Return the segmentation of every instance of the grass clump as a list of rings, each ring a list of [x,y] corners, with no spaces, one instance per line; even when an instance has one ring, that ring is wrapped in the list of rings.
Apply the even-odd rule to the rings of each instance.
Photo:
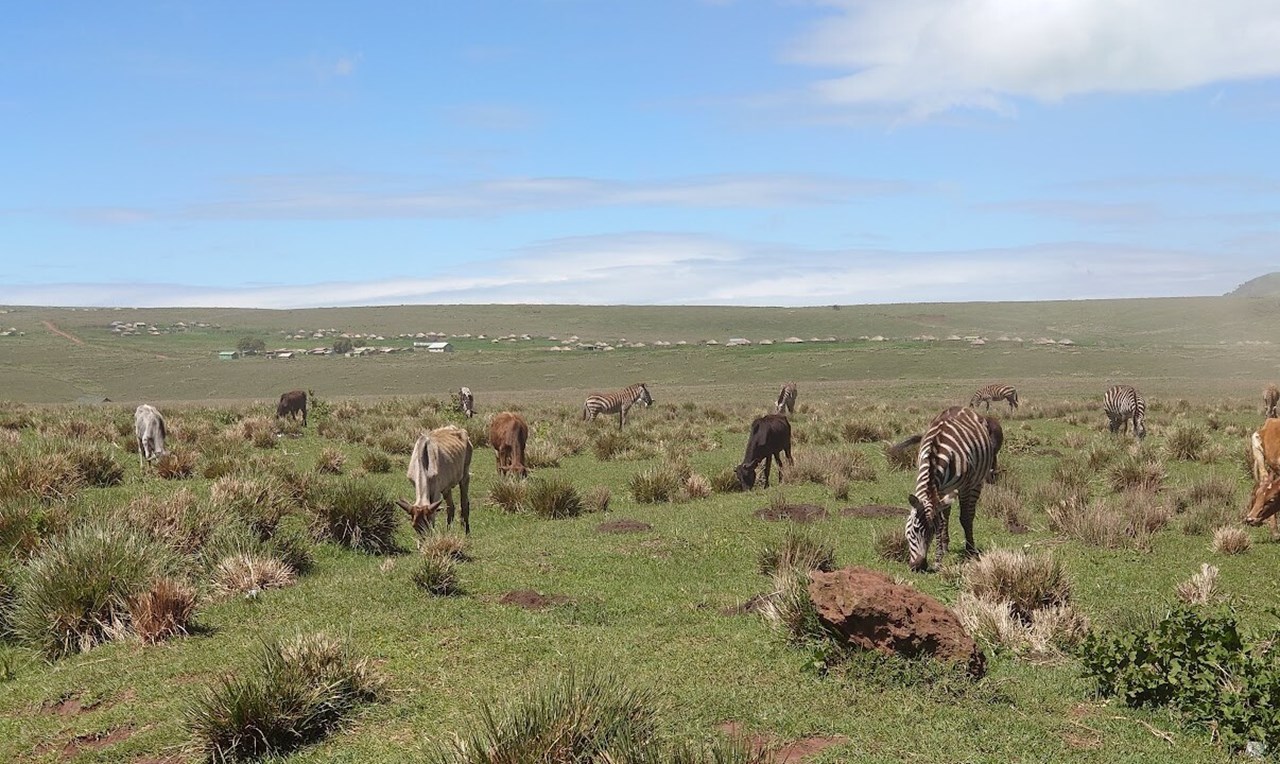
[[[108,487],[120,484],[124,479],[125,469],[107,447],[80,442],[74,442],[68,450],[67,453],[81,482],[85,485],[95,487]]]
[[[280,558],[265,552],[255,553],[248,552],[230,554],[221,558],[216,564],[212,572],[210,584],[211,592],[217,597],[225,598],[243,594],[252,597],[265,590],[282,588],[292,585],[296,579],[296,572]]]
[[[758,560],[757,570],[764,575],[772,575],[783,569],[791,568],[805,572],[816,570],[826,572],[833,570],[835,559],[835,548],[828,542],[818,539],[798,528],[789,528],[778,543],[765,546]]]
[[[603,513],[608,511],[612,495],[610,489],[604,485],[595,485],[584,494],[583,499],[584,508],[589,512],[598,513]]]
[[[335,448],[325,448],[317,457],[315,468],[316,473],[336,475],[341,474],[346,464],[346,457],[343,452]]]
[[[322,537],[353,549],[379,554],[395,550],[394,534],[398,519],[398,510],[391,496],[375,482],[366,478],[350,477],[320,488],[314,495],[310,503],[316,522],[318,534]]]
[[[1112,466],[1106,474],[1113,490],[1119,492],[1130,490],[1155,491],[1161,489],[1166,476],[1165,469],[1159,461],[1139,453],[1127,455]]]
[[[490,489],[488,496],[489,503],[493,504],[510,513],[520,512],[527,502],[527,486],[524,480],[510,477],[503,477],[496,481]]]
[[[47,542],[27,566],[14,594],[13,629],[19,640],[52,659],[87,650],[100,643],[126,635],[130,627],[130,601],[150,590],[157,580],[176,570],[176,560],[168,549],[139,531],[112,523],[92,522],[74,527]]]
[[[370,450],[365,452],[361,458],[361,467],[367,472],[377,474],[382,474],[389,473],[392,469],[393,465],[390,457],[387,453],[379,450]]]
[[[1247,531],[1237,526],[1223,526],[1214,531],[1211,546],[1212,550],[1220,554],[1229,555],[1240,554],[1247,551],[1251,548],[1251,540]]]
[[[1175,594],[1179,600],[1190,605],[1206,605],[1224,601],[1225,596],[1219,585],[1219,569],[1215,566],[1203,562],[1199,571],[1186,580],[1178,583],[1175,588]]]
[[[187,724],[200,755],[213,762],[236,762],[281,755],[324,736],[361,704],[377,701],[385,695],[385,683],[367,659],[357,657],[344,643],[320,632],[264,644],[254,665],[227,675],[203,693],[187,710]]]
[[[270,475],[254,476],[235,474],[217,479],[210,488],[210,500],[217,509],[241,520],[254,529],[261,539],[270,538],[282,518],[294,510],[297,505],[287,486],[281,481]]]
[[[670,466],[660,465],[635,473],[628,481],[629,490],[636,502],[652,504],[675,501],[680,498],[684,482],[679,472]]]
[[[772,589],[764,598],[759,608],[762,617],[784,635],[793,644],[821,641],[825,634],[818,616],[817,608],[808,592],[809,571],[790,567],[780,567],[771,575]]]
[[[733,468],[726,468],[710,476],[709,480],[712,490],[716,493],[732,493],[739,492],[743,489]]]
[[[1200,460],[1204,451],[1211,441],[1203,429],[1186,422],[1182,422],[1174,426],[1168,433],[1165,444],[1165,449],[1169,457],[1177,460],[1188,461],[1196,461]]]
[[[908,563],[908,545],[904,527],[895,527],[886,531],[875,531],[872,535],[872,547],[880,559],[891,562]]]
[[[144,643],[151,644],[173,637],[187,634],[194,618],[197,599],[195,589],[179,579],[167,578],[157,579],[148,590],[132,598],[127,605],[133,631]]]
[[[1052,556],[1028,554],[1017,550],[993,549],[984,553],[980,558],[965,563],[961,571],[961,581],[965,590],[976,597],[995,602],[1007,602],[1011,604],[1013,613],[1027,621],[1036,610],[1067,604],[1071,597],[1071,584],[1064,566]]]
[[[581,496],[570,480],[563,477],[535,477],[527,483],[527,507],[535,514],[541,517],[551,519],[561,519],[579,516],[584,512],[585,506]]]
[[[411,574],[411,579],[418,588],[434,596],[452,596],[461,592],[457,569],[458,560],[447,551],[425,546]]]
[[[45,502],[66,501],[76,494],[83,484],[83,478],[72,459],[66,453],[54,452],[44,452],[36,453],[12,451],[0,463],[0,498],[9,497],[19,498],[33,497]]]
[[[196,466],[196,458],[193,453],[186,451],[169,451],[155,461],[155,471],[161,478],[169,480],[177,480],[190,478],[195,474]]]

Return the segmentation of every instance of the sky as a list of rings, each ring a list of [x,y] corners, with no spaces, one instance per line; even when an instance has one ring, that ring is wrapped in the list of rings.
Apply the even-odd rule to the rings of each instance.
[[[68,2],[12,4],[0,29],[0,303],[40,305],[294,307],[395,304],[511,303],[781,305],[1102,298],[1218,294],[1280,266],[1280,4],[1272,0],[438,0],[399,2]]]

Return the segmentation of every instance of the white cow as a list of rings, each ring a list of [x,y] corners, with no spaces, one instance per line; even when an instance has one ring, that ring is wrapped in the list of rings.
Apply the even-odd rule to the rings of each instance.
[[[138,450],[141,463],[145,469],[146,462],[153,461],[167,453],[165,446],[166,428],[164,418],[156,408],[149,404],[142,404],[135,410],[135,431],[138,443]]]
[[[442,501],[447,504],[447,523],[452,524],[455,512],[452,490],[456,485],[460,490],[461,518],[465,533],[469,533],[469,470],[473,449],[466,430],[449,424],[423,434],[416,441],[406,475],[415,486],[415,503],[411,506],[403,500],[397,500],[398,505],[410,516],[414,530],[421,538],[430,527]]]

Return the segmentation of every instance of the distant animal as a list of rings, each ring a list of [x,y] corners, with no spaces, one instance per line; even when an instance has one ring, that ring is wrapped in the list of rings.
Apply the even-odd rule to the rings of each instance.
[[[978,389],[971,398],[969,406],[975,409],[981,403],[985,403],[985,410],[989,411],[992,402],[1004,400],[1009,404],[1011,412],[1019,407],[1018,393],[1014,387],[1006,384],[994,383]]]
[[[1115,385],[1107,390],[1104,396],[1103,409],[1109,420],[1109,429],[1111,433],[1119,432],[1123,426],[1124,434],[1128,433],[1130,420],[1132,421],[1135,437],[1140,440],[1144,438],[1146,433],[1145,422],[1145,413],[1146,405],[1144,399],[1131,385]]]
[[[403,500],[397,500],[397,504],[409,515],[413,529],[418,535],[420,544],[427,531],[432,527],[434,519],[442,501],[447,504],[447,523],[451,527],[455,513],[453,488],[458,486],[460,495],[461,519],[465,533],[469,534],[469,469],[473,453],[473,448],[466,430],[453,425],[447,425],[422,434],[415,443],[406,475],[415,487],[415,500],[412,506]]]
[[[459,388],[458,401],[459,408],[467,418],[472,418],[475,414],[473,394],[469,387],[463,387]]]
[[[1273,384],[1269,384],[1264,391],[1264,410],[1268,418],[1275,418],[1280,416],[1277,412],[1278,405],[1280,405],[1280,388]]]
[[[1249,507],[1243,519],[1244,524],[1257,527],[1269,518],[1273,537],[1280,534],[1280,482],[1280,418],[1268,418],[1264,423],[1251,437],[1252,464],[1255,483]]]
[[[949,548],[949,519],[951,503],[958,496],[960,503],[960,519],[965,535],[965,554],[977,553],[973,533],[973,522],[982,487],[996,471],[998,453],[1003,441],[1003,433],[999,421],[969,408],[951,407],[940,413],[931,423],[923,435],[910,438],[894,447],[900,449],[915,441],[919,442],[917,479],[914,491],[908,497],[911,508],[905,527],[911,570],[924,572],[928,567],[928,548],[936,535],[937,541],[937,561],[939,565]]]
[[[751,490],[755,485],[758,465],[763,461],[764,486],[768,488],[770,477],[770,460],[776,461],[778,466],[778,481],[783,482],[783,468],[780,454],[785,454],[789,465],[794,466],[794,461],[791,455],[791,427],[787,418],[780,414],[771,414],[756,418],[752,423],[749,437],[742,463],[737,467],[735,472],[742,490]]]
[[[149,404],[141,404],[135,411],[135,431],[137,439],[140,462],[145,469],[146,463],[163,456],[167,453],[165,446],[165,440],[167,432],[164,418],[156,408]]]
[[[795,406],[797,395],[797,387],[795,382],[788,382],[783,384],[779,394],[775,403],[775,409],[774,413],[781,414],[785,411],[789,414],[794,414]]]
[[[303,426],[307,426],[307,392],[303,390],[292,390],[281,395],[277,406],[276,417],[281,418],[285,417],[296,418],[300,413]]]
[[[494,416],[489,426],[488,441],[495,451],[499,476],[517,474],[521,477],[527,477],[528,471],[525,462],[525,452],[529,429],[526,421],[520,414],[509,412],[502,412]]]
[[[583,404],[583,420],[593,420],[597,415],[618,413],[619,418],[619,428],[621,429],[625,423],[628,410],[635,404],[640,403],[647,407],[653,404],[653,399],[644,383],[637,383],[621,390],[604,393],[591,393]]]

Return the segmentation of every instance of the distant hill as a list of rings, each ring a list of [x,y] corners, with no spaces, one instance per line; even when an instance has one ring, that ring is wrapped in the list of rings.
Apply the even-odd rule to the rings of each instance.
[[[1247,281],[1228,294],[1228,296],[1274,298],[1280,297],[1280,272],[1272,272]]]

